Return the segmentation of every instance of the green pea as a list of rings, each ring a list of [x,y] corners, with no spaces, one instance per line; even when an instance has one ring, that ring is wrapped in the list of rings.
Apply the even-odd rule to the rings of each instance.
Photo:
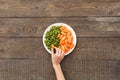
[[[54,44],[54,46],[58,47],[59,45],[60,40],[58,40],[60,39],[56,36],[61,33],[60,27],[62,26],[52,26],[49,31],[48,30],[45,36],[45,44],[50,51],[51,49],[51,45]]]

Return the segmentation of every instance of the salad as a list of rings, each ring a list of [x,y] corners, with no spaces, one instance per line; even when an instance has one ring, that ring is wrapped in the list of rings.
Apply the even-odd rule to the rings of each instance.
[[[55,47],[59,48],[65,52],[66,53],[72,49],[74,47],[73,38],[72,32],[68,29],[67,28],[66,26],[52,26],[49,31],[46,32],[45,37],[45,38],[44,42],[46,46],[50,51],[52,47],[54,50]]]

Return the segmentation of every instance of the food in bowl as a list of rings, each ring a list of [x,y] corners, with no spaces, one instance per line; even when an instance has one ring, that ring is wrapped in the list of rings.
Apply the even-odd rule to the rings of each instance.
[[[51,48],[57,47],[58,48],[59,48],[65,52],[65,54],[69,52],[75,45],[73,41],[73,35],[71,31],[72,30],[70,30],[64,25],[60,25],[62,26],[53,26],[46,32],[44,42],[48,50],[49,49],[51,52]]]
[[[59,45],[60,39],[56,36],[59,36],[57,35],[61,33],[60,26],[52,26],[49,31],[46,32],[45,37],[45,38],[44,42],[46,46],[50,51],[52,46],[53,45],[57,47],[59,47]]]

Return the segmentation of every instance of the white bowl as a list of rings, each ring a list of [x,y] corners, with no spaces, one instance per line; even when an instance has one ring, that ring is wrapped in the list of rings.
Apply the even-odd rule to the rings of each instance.
[[[52,26],[62,26],[63,25],[64,26],[72,32],[73,38],[74,47],[66,53],[64,54],[66,55],[70,54],[74,49],[76,45],[77,39],[75,31],[72,29],[72,27],[64,23],[55,23],[49,26],[48,27],[45,31],[43,35],[43,44],[46,50],[51,54],[51,52],[46,46],[44,42],[45,38],[45,33],[46,35],[47,31],[49,31]]]

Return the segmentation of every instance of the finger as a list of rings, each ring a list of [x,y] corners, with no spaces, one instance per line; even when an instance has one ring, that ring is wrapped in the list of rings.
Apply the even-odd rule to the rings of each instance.
[[[61,49],[62,53],[63,55],[64,53],[63,49],[62,51]]]
[[[60,49],[59,48],[55,48],[57,49],[57,53],[60,57]]]
[[[62,57],[64,57],[64,52],[65,51],[61,50],[62,51],[61,55],[62,53]]]
[[[58,49],[59,55],[61,58],[62,54],[62,50],[60,49]]]
[[[58,49],[59,56],[61,57],[61,51],[62,50]]]
[[[61,56],[61,50],[59,48],[59,56]]]
[[[59,55],[60,52],[59,47],[58,49],[57,47],[58,53]]]
[[[60,57],[62,54],[62,50],[60,48],[59,51]]]

